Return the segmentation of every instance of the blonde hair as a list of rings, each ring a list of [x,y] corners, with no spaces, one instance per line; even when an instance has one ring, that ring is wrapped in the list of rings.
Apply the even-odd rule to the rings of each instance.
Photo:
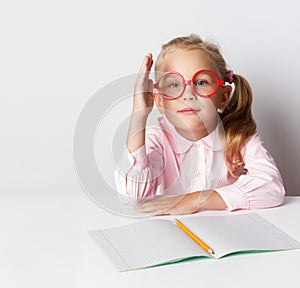
[[[252,92],[249,84],[246,79],[239,75],[235,74],[233,76],[233,81],[235,88],[227,106],[225,108],[223,112],[219,114],[224,128],[226,141],[225,152],[225,159],[228,170],[232,176],[237,177],[234,172],[244,165],[243,157],[240,151],[247,141],[256,131],[256,124],[253,117],[251,109],[252,101]],[[226,81],[228,71],[226,63],[217,45],[203,41],[198,35],[192,34],[190,36],[174,38],[166,44],[162,45],[162,49],[157,58],[155,65],[155,72],[160,71],[165,55],[173,49],[179,48],[187,50],[199,50],[204,52],[213,68],[220,78]]]

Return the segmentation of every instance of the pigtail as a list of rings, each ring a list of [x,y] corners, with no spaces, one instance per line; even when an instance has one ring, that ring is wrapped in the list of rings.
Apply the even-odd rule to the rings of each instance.
[[[228,104],[224,110],[220,115],[225,132],[226,138],[226,154],[225,156],[228,169],[231,175],[236,177],[233,172],[243,165],[243,157],[241,154],[241,149],[246,143],[250,136],[252,136],[256,131],[256,124],[253,117],[251,110],[252,100],[252,92],[249,84],[246,79],[239,75],[235,74],[233,76],[233,82],[235,85],[235,89],[233,94]]]

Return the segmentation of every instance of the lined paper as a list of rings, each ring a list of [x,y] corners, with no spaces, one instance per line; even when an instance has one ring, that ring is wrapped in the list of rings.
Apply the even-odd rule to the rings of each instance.
[[[211,257],[208,253],[170,220],[164,219],[152,219],[118,227],[88,232],[94,240],[104,251],[116,266],[118,270],[123,271],[149,267],[173,262],[192,257]],[[203,216],[200,214],[193,217],[180,217],[179,220],[203,241],[213,249],[215,253],[212,257],[219,258],[235,252],[281,250],[296,249],[300,248],[300,243],[262,217],[255,213],[215,216]]]
[[[299,248],[300,248],[299,242],[289,236],[264,218],[255,213],[251,213],[247,214],[201,217],[188,218],[182,219],[182,222],[196,234],[201,235],[201,239],[210,245],[216,254],[215,257],[219,258],[231,253],[243,251],[285,250]]]
[[[104,249],[108,255],[113,261],[117,267],[121,271],[156,265],[171,261],[178,260],[188,257],[199,256],[209,256],[198,244],[193,241],[174,224],[169,220],[160,219],[158,220],[151,220],[139,222],[120,227],[102,230],[90,231],[89,233],[99,246]]]

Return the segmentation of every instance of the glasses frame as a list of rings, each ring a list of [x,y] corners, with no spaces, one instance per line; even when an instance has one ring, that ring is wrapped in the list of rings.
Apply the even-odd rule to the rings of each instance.
[[[216,94],[219,88],[225,84],[225,80],[220,80],[218,76],[214,71],[207,69],[204,69],[197,71],[193,76],[191,80],[187,80],[178,72],[174,71],[166,72],[161,75],[158,80],[154,85],[153,87],[158,90],[158,91],[163,98],[170,100],[175,100],[182,96],[184,93],[187,85],[191,85],[192,90],[196,95],[201,97],[204,98],[209,98]],[[175,97],[171,97],[163,93],[159,86],[159,84],[161,80],[165,75],[169,75],[170,74],[174,74],[178,76],[182,79],[183,84],[183,88],[182,92],[179,96]],[[210,73],[215,77],[217,81],[217,85],[215,91],[208,95],[200,95],[195,89],[193,84],[195,79],[199,74],[204,72],[209,73]]]

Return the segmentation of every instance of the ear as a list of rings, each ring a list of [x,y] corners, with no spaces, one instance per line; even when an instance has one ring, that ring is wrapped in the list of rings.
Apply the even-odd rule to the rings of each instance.
[[[164,114],[164,108],[162,96],[158,93],[155,93],[154,91],[153,95],[155,103],[155,104],[157,108],[161,114]]]
[[[217,108],[221,110],[224,110],[227,105],[229,101],[232,90],[232,87],[229,85],[227,85],[223,87],[221,96],[220,97],[219,101],[218,106]]]

